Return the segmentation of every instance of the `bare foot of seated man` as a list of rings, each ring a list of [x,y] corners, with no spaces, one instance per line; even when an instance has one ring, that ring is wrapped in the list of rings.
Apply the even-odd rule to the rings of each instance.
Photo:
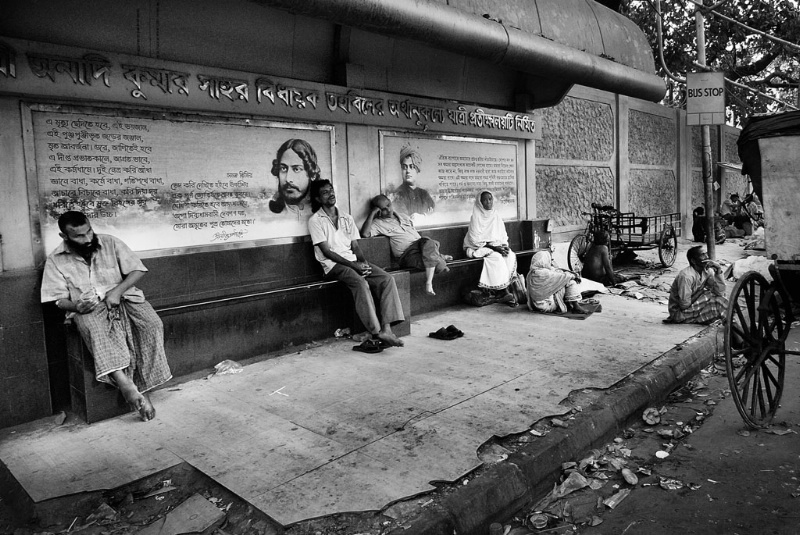
[[[390,326],[388,325],[384,325],[380,332],[374,335],[375,338],[388,344],[391,346],[400,347],[404,347],[404,342],[393,333]]]
[[[138,412],[141,419],[146,422],[154,419],[156,411],[150,400],[148,395],[140,393],[138,389],[129,377],[121,369],[110,374],[114,381],[115,381],[125,400]]]

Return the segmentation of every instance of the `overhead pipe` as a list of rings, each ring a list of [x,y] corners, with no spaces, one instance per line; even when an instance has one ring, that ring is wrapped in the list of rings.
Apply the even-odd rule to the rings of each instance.
[[[654,102],[660,101],[666,93],[665,82],[659,77],[567,46],[430,0],[251,0],[256,3],[302,15],[397,38],[417,41],[433,47],[482,60],[538,76],[549,76],[573,83]]]

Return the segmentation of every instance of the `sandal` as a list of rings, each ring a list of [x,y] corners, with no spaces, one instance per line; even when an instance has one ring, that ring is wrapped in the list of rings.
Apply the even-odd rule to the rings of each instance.
[[[367,340],[358,345],[352,347],[353,350],[371,354],[382,352],[383,348],[378,340]]]
[[[459,336],[454,333],[443,327],[434,332],[429,333],[429,337],[437,339],[449,341],[449,340],[453,340]]]
[[[463,337],[464,335],[463,331],[457,328],[453,325],[450,325],[446,327],[447,331],[455,335],[455,337]]]

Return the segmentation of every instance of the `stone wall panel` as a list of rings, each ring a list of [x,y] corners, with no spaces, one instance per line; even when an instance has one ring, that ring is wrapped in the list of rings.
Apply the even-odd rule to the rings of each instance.
[[[671,166],[675,165],[677,152],[677,144],[676,125],[674,119],[632,109],[629,113],[629,138],[628,142],[629,150],[628,159],[631,164],[637,164]]]
[[[688,127],[691,131],[691,167],[702,167],[702,127],[696,126]],[[718,136],[717,132],[718,128],[714,126],[709,126],[712,162],[714,166],[719,160],[719,154],[717,149],[718,145],[717,140]]]
[[[538,164],[536,170],[537,218],[551,218],[556,226],[575,225],[585,223],[586,217],[581,215],[581,211],[590,211],[592,202],[615,205],[615,178],[610,167],[549,166]]]
[[[537,157],[542,158],[607,162],[613,157],[615,140],[614,129],[614,113],[610,104],[569,97],[567,97],[557,106],[543,110],[542,122],[544,135],[542,141],[537,143]]]
[[[675,174],[670,170],[646,170],[636,169],[630,171],[629,177],[628,200],[629,211],[633,212],[638,215],[649,216],[664,214],[678,211],[677,182]]]
[[[704,189],[702,173],[700,170],[693,170],[691,180],[691,206],[692,210],[699,206],[704,206],[705,202]]]

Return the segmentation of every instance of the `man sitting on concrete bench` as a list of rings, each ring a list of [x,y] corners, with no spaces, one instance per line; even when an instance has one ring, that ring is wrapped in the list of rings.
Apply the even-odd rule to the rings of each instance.
[[[391,250],[394,257],[398,259],[399,265],[404,268],[424,269],[426,274],[425,290],[430,295],[435,295],[432,284],[434,273],[440,273],[449,271],[446,261],[452,260],[452,256],[439,254],[439,242],[429,238],[420,236],[409,216],[394,211],[390,199],[384,195],[378,195],[372,199],[369,214],[361,229],[361,237],[384,236],[389,237]]]
[[[395,282],[392,276],[379,267],[366,261],[357,241],[361,237],[352,216],[338,210],[333,186],[329,180],[321,179],[311,184],[312,215],[307,223],[316,258],[322,266],[327,280],[337,280],[343,282],[352,293],[357,314],[366,328],[376,340],[392,346],[404,346],[403,342],[393,333],[391,326],[405,320],[402,306]],[[377,312],[377,306],[380,310],[380,318]],[[377,304],[372,292],[377,296]]]
[[[41,290],[41,302],[52,302],[71,317],[92,354],[95,365],[96,380],[117,386],[126,400],[139,414],[142,420],[149,421],[155,417],[155,410],[146,392],[172,379],[164,350],[162,321],[139,289],[134,286],[148,270],[137,257],[119,238],[104,234],[95,234],[85,214],[75,211],[68,211],[59,217],[58,224],[63,242],[46,259]]]

